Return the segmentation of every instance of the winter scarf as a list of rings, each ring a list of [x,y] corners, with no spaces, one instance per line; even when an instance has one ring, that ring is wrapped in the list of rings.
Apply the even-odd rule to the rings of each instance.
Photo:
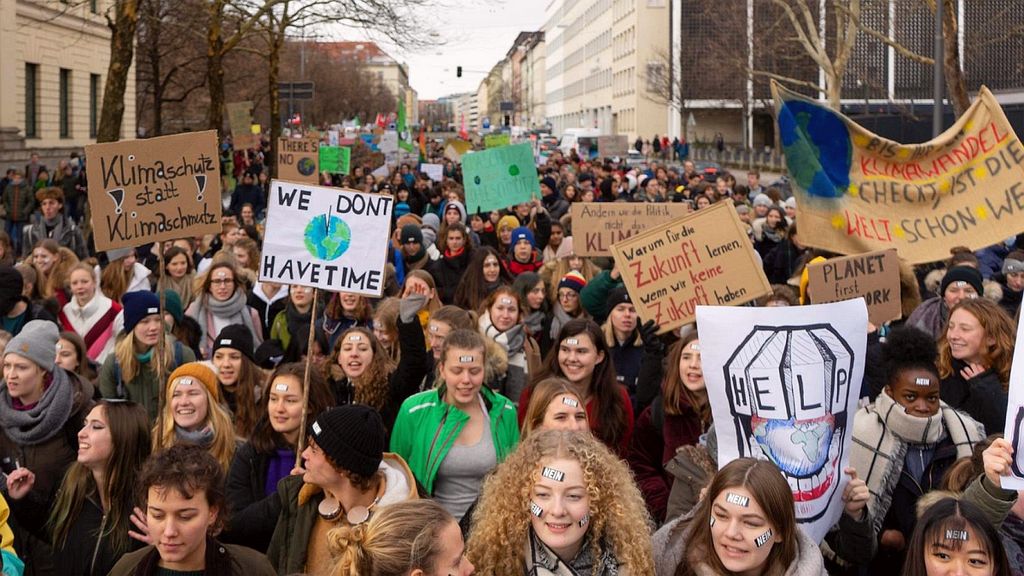
[[[175,279],[166,274],[158,281],[158,293],[164,290],[171,290],[177,293],[181,300],[183,308],[187,308],[195,297],[193,291],[194,273],[188,273],[179,279]]]
[[[62,369],[56,366],[52,373],[52,380],[35,406],[27,410],[16,410],[13,406],[13,400],[5,384],[0,387],[0,424],[9,438],[18,446],[32,446],[48,441],[62,431],[72,411],[75,393],[69,375]]]
[[[539,337],[545,318],[544,310],[535,310],[526,315],[524,319],[524,324],[528,332],[532,336]]]
[[[121,309],[120,305],[115,303],[98,289],[92,299],[83,306],[79,306],[77,300],[73,299],[64,305],[59,315],[60,321],[63,329],[73,331],[83,337],[87,348],[87,357],[98,363],[102,363],[113,349],[115,342],[115,335],[119,330],[115,330],[116,318]]]
[[[935,446],[948,437],[954,444],[959,458],[972,456],[973,445],[985,438],[981,425],[966,415],[951,408],[944,402],[940,402],[939,413],[927,418],[911,416],[883,390],[877,398],[875,403],[859,410],[855,415],[850,458],[850,464],[866,482],[871,494],[868,504],[874,534],[878,534],[890,507],[894,489],[900,478],[909,445]]]
[[[525,370],[527,365],[524,349],[526,335],[523,330],[523,326],[518,324],[504,332],[500,332],[493,324],[489,315],[489,310],[485,310],[478,323],[480,331],[487,337],[493,340],[507,351],[509,366],[516,366]]]
[[[550,335],[553,342],[557,342],[559,333],[562,327],[568,322],[575,318],[567,313],[562,306],[561,303],[556,303],[552,311],[552,319],[550,331]]]
[[[195,307],[195,317],[202,330],[201,349],[211,351],[217,336],[214,326],[214,317],[220,318],[227,321],[226,324],[242,324],[251,331],[254,336],[263,333],[255,329],[243,290],[237,288],[230,298],[224,301],[218,301],[206,293],[192,302]]]
[[[584,576],[594,574],[601,576],[625,576],[627,572],[626,568],[620,568],[619,563],[614,554],[607,545],[601,545],[602,553],[600,558],[593,558],[590,543],[590,536],[589,531],[577,555],[568,564],[564,562],[539,539],[531,527],[525,546],[526,572],[527,576]]]
[[[202,447],[207,447],[211,445],[214,439],[214,431],[209,422],[204,428],[194,431],[187,430],[175,424],[174,426],[176,438],[180,441]]]
[[[1000,538],[1004,546],[1009,562],[1012,576],[1022,576],[1024,573],[1024,520],[1011,513],[1005,519],[999,529]]]

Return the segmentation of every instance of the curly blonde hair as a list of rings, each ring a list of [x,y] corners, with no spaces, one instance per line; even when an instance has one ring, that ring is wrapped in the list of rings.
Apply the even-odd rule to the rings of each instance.
[[[473,516],[473,528],[466,553],[480,574],[522,574],[524,567],[523,553],[530,530],[531,518],[528,505],[532,488],[544,464],[556,458],[572,459],[580,463],[589,498],[590,530],[590,544],[593,557],[600,558],[604,544],[609,546],[620,564],[628,567],[632,574],[654,574],[651,544],[651,521],[639,490],[627,465],[592,435],[578,432],[549,430],[532,434],[485,481],[480,500]],[[600,566],[595,564],[595,575]]]

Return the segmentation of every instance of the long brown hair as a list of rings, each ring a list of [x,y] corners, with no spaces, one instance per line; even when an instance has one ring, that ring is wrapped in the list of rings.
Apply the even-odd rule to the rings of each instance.
[[[274,381],[281,377],[291,377],[298,381],[300,388],[303,384],[305,372],[305,363],[296,362],[279,365],[266,381],[267,391],[261,398],[259,417],[249,441],[255,450],[261,454],[273,454],[276,449],[290,447],[282,434],[274,430],[270,422],[269,409],[270,391]],[[335,404],[334,398],[322,374],[316,370],[310,370],[308,402],[306,412],[308,416],[315,416],[323,412]],[[300,447],[291,447],[298,451]]]
[[[792,491],[777,467],[770,462],[748,458],[739,458],[722,467],[712,479],[705,496],[698,505],[690,522],[692,528],[682,562],[677,567],[675,576],[692,576],[696,573],[693,567],[704,563],[708,564],[716,574],[729,574],[715,551],[711,530],[712,504],[720,493],[729,488],[745,488],[763,510],[767,521],[778,535],[782,536],[782,542],[773,546],[768,556],[763,574],[773,576],[781,576],[798,555],[797,530]]]
[[[583,400],[576,391],[572,389],[571,383],[563,378],[552,377],[542,380],[535,385],[525,412],[520,439],[524,439],[532,432],[538,430],[543,422],[548,407],[555,398],[564,395],[571,395],[583,406]]]
[[[81,512],[82,506],[86,499],[103,493],[110,507],[106,515],[108,519],[103,533],[96,535],[98,539],[107,539],[116,557],[129,550],[131,541],[127,533],[132,527],[129,517],[135,503],[134,496],[139,473],[150,452],[150,436],[148,414],[140,404],[128,401],[101,400],[95,407],[102,407],[110,431],[112,450],[106,466],[106,486],[97,486],[91,471],[79,462],[72,463],[61,484],[49,521],[55,546],[59,548],[66,545],[73,525]]]
[[[679,415],[684,413],[688,404],[699,416],[703,425],[709,424],[712,419],[710,404],[706,389],[700,394],[691,391],[682,383],[683,377],[679,368],[682,355],[687,346],[699,339],[698,333],[695,330],[676,342],[669,348],[665,375],[662,386],[662,392],[665,415]]]
[[[348,336],[355,333],[361,334],[370,344],[373,357],[363,374],[356,379],[352,381],[355,402],[381,410],[386,406],[390,398],[390,388],[389,377],[396,368],[396,364],[382,346],[371,330],[363,327],[351,327],[343,332],[336,342],[329,358],[323,365],[324,376],[337,381],[347,378],[342,368],[338,362],[338,356]]]
[[[1015,323],[999,305],[987,298],[962,299],[950,312],[950,318],[953,312],[961,309],[969,313],[978,320],[986,336],[994,339],[996,343],[983,349],[983,365],[995,373],[1002,384],[1004,391],[1008,389],[1010,371],[1015,343],[1016,328]],[[938,341],[939,353],[939,376],[944,379],[953,374],[953,360],[948,339],[948,320]]]
[[[240,351],[241,355],[241,367],[232,393],[236,400],[233,414],[234,426],[237,435],[241,438],[248,438],[254,430],[258,416],[256,390],[262,383],[263,374],[257,365]],[[218,370],[218,384],[222,390],[226,390],[225,386],[221,383]],[[225,345],[224,348],[235,349]]]

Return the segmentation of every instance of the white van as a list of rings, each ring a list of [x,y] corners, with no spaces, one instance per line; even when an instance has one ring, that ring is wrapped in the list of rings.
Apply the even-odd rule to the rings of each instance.
[[[575,148],[580,156],[591,155],[596,156],[597,152],[597,147],[596,140],[598,136],[602,135],[599,129],[570,128],[565,130],[559,144],[559,149],[563,155],[569,156],[571,150]],[[588,150],[582,150],[584,146]],[[589,150],[592,146],[593,150]]]

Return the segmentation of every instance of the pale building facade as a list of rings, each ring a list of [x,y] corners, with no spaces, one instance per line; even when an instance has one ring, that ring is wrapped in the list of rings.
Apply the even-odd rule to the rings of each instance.
[[[104,17],[105,12],[112,9],[114,0],[97,0],[66,4],[58,0],[0,0],[0,76],[3,80],[0,96],[0,167],[23,165],[31,152],[37,152],[51,169],[61,159],[95,141],[110,57],[110,32]],[[133,138],[135,126],[135,66],[128,72],[121,139]]]

